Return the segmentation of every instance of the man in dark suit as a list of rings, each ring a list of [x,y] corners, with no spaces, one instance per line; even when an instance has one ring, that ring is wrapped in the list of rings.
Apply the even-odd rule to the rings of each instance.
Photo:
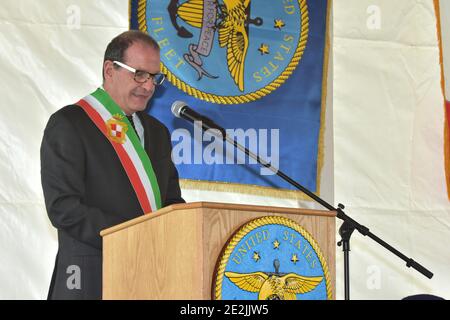
[[[182,203],[177,171],[171,160],[171,145],[169,132],[162,123],[145,113],[145,109],[155,89],[165,78],[160,72],[160,56],[158,44],[148,35],[139,31],[127,31],[114,38],[106,49],[103,67],[103,87],[74,105],[64,107],[51,116],[45,130],[41,148],[41,177],[47,211],[51,222],[57,228],[59,247],[49,291],[48,299],[102,299],[102,240],[99,234],[101,230],[174,203]]]

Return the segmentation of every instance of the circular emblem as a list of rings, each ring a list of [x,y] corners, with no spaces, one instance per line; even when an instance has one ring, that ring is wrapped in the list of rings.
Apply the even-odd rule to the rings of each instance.
[[[218,261],[213,284],[213,297],[217,299],[234,300],[323,300],[332,298],[331,285],[326,262],[317,244],[310,234],[294,221],[283,217],[269,216],[255,219],[244,225],[231,237]]]
[[[188,94],[210,102],[229,104],[245,103],[256,100],[272,92],[287,80],[298,64],[306,47],[309,28],[308,10],[306,0],[280,1],[272,1],[269,6],[265,0],[140,0],[138,6],[139,29],[148,32],[160,44],[162,69],[171,83]]]

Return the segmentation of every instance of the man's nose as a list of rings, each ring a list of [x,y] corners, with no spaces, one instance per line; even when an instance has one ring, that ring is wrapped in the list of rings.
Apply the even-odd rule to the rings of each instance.
[[[153,91],[155,86],[152,79],[148,79],[145,83],[141,84],[141,85],[144,89],[148,91],[152,90]]]

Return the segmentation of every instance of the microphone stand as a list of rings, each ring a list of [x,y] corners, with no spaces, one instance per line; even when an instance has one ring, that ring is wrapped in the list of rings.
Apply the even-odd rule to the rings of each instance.
[[[216,127],[214,123],[210,124],[199,121],[192,121],[195,123],[201,122],[200,127],[207,132],[219,137],[228,142],[238,149],[242,151],[248,156],[256,160],[259,164],[273,172],[287,182],[301,191],[321,205],[331,211],[336,211],[336,217],[344,221],[338,231],[342,239],[336,245],[342,246],[344,254],[344,280],[345,300],[350,300],[350,274],[349,263],[350,241],[352,233],[356,230],[363,235],[370,238],[405,261],[408,268],[411,267],[430,279],[433,277],[433,273],[411,258],[409,258],[393,247],[375,235],[366,227],[345,214],[344,209],[344,205],[338,203],[338,208],[336,208],[312,192],[295,181],[280,170],[275,168],[269,163],[252,152],[227,135],[224,129],[218,126]],[[192,119],[187,119],[191,121]]]

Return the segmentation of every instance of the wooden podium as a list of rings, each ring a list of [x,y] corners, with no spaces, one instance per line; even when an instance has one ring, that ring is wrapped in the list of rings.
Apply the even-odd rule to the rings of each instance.
[[[320,248],[328,265],[333,299],[335,298],[335,213],[326,211],[259,206],[226,204],[205,202],[195,202],[195,203],[171,205],[151,214],[140,217],[102,231],[103,243],[103,299],[189,299],[208,300],[212,298],[212,285],[215,266],[224,246],[236,230],[244,224],[253,219],[266,216],[280,216],[288,218],[298,223],[313,236]]]

